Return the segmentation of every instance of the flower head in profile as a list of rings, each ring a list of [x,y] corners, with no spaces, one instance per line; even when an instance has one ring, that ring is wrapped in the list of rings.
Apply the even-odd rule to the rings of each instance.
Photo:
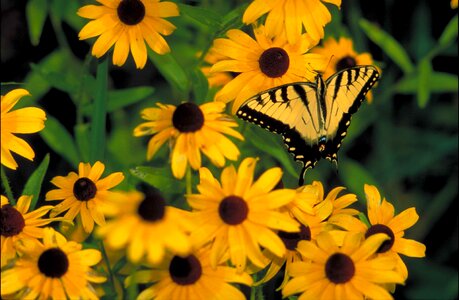
[[[211,66],[221,60],[226,58],[220,54],[217,54],[213,48],[210,48],[206,54],[204,58],[204,64],[201,68],[202,73],[206,76],[208,80],[209,88],[214,88],[221,87],[229,82],[234,78],[230,72],[211,72]]]
[[[276,36],[285,33],[289,43],[293,44],[297,42],[300,38],[304,28],[307,33],[314,40],[318,41],[324,37],[324,26],[331,21],[331,15],[328,9],[323,2],[334,4],[339,8],[342,0],[270,0],[254,0],[247,8],[243,16],[243,23],[249,24],[254,22],[267,13],[265,25],[270,36]]]
[[[88,163],[80,163],[78,174],[74,172],[70,172],[67,176],[56,176],[50,182],[59,188],[47,192],[45,201],[64,200],[54,207],[50,215],[53,217],[66,211],[64,218],[68,220],[73,220],[79,213],[82,223],[85,232],[89,233],[93,231],[95,221],[98,225],[105,225],[105,218],[103,213],[103,209],[108,199],[113,197],[116,192],[108,191],[117,185],[124,179],[124,175],[120,172],[113,173],[102,179],[101,178],[106,166],[98,161],[92,166]]]
[[[98,299],[91,284],[104,282],[106,278],[96,275],[91,267],[98,263],[101,259],[101,254],[98,250],[92,249],[86,249],[82,250],[82,245],[72,241],[68,241],[59,233],[48,227],[44,229],[43,242],[39,241],[28,243],[20,248],[21,255],[15,263],[13,267],[2,272],[1,277],[1,294],[4,299],[8,299],[4,296],[15,294],[16,299],[50,299],[54,300],[71,299]]]
[[[323,76],[325,80],[337,72],[349,68],[361,65],[373,65],[374,62],[371,54],[366,52],[362,53],[357,53],[354,49],[352,40],[341,36],[338,41],[333,38],[329,38],[323,42],[323,46],[318,46],[312,49],[311,52],[323,55],[329,62],[328,66],[325,70]],[[371,102],[372,98],[372,94],[370,90],[367,95],[368,100]],[[377,67],[378,70],[381,74],[381,70]]]
[[[246,158],[241,163],[237,171],[233,166],[226,167],[222,172],[220,183],[207,168],[200,168],[200,182],[197,187],[200,194],[187,195],[188,202],[194,211],[192,215],[195,221],[196,228],[191,231],[191,242],[198,247],[211,242],[211,252],[210,257],[213,267],[224,256],[228,254],[233,265],[241,272],[246,268],[247,260],[251,261],[255,266],[262,267],[267,264],[260,248],[263,247],[278,256],[283,256],[286,251],[286,247],[274,230],[282,230],[286,232],[299,232],[299,224],[287,215],[279,212],[279,208],[293,200],[296,194],[295,190],[285,189],[272,190],[281,179],[282,173],[280,168],[272,168],[266,171],[254,182],[254,173],[256,158]]]
[[[137,68],[141,69],[145,66],[147,59],[147,49],[145,43],[154,51],[159,54],[165,54],[171,50],[163,36],[170,35],[175,30],[175,26],[163,18],[178,16],[179,12],[176,4],[168,1],[162,2],[159,0],[97,0],[103,5],[86,5],[78,10],[78,15],[84,18],[93,19],[78,32],[80,40],[91,38],[99,36],[92,48],[92,54],[98,58],[102,57],[114,44],[113,64],[120,66],[124,64],[128,56],[129,52],[131,52]]]
[[[101,227],[96,231],[98,235],[103,236],[107,245],[114,249],[123,249],[127,248],[127,255],[130,260],[136,263],[146,254],[149,262],[153,264],[159,264],[168,250],[174,254],[182,256],[188,255],[191,249],[191,245],[186,231],[191,227],[187,221],[187,212],[171,206],[167,206],[164,197],[158,192],[149,192],[145,194],[133,191],[131,192],[120,193],[110,201],[109,207],[106,211],[106,215],[113,217],[107,224]]]
[[[167,141],[172,141],[171,166],[173,175],[180,180],[184,176],[188,162],[192,168],[196,170],[201,167],[201,152],[208,157],[213,164],[219,167],[223,167],[225,163],[225,159],[233,160],[237,160],[240,154],[239,150],[236,146],[226,135],[232,136],[243,141],[243,136],[232,128],[237,126],[236,122],[224,113],[225,103],[213,102],[206,103],[199,106],[190,102],[186,102],[177,106],[157,103],[157,107],[144,109],[141,114],[143,119],[148,121],[137,126],[134,130],[134,136],[138,136],[153,135],[148,144],[147,159],[151,159],[162,145]]]
[[[10,152],[13,152],[29,160],[34,160],[35,154],[30,145],[22,139],[16,136],[15,134],[22,134],[35,133],[42,130],[45,126],[43,122],[47,119],[45,113],[42,109],[34,107],[26,107],[12,111],[13,107],[17,104],[20,99],[25,96],[30,95],[28,91],[24,89],[15,89],[2,96],[1,97],[1,164],[11,169],[17,169],[18,165]]]
[[[243,293],[229,283],[237,283],[251,286],[252,282],[252,278],[246,273],[237,273],[236,269],[228,266],[223,261],[214,267],[211,266],[209,249],[206,247],[192,253],[187,256],[170,256],[162,262],[159,266],[152,269],[139,271],[129,278],[127,283],[133,280],[139,283],[153,284],[141,292],[137,299],[192,299],[196,300],[219,299],[227,299],[242,300],[246,299]]]
[[[1,221],[0,226],[1,232],[1,267],[5,266],[8,262],[10,260],[16,257],[17,250],[16,243],[17,243],[24,239],[37,239],[43,237],[43,228],[40,227],[46,225],[51,222],[59,220],[59,218],[41,218],[53,208],[53,206],[43,206],[35,210],[30,211],[32,196],[20,196],[16,206],[11,205],[6,197],[2,195],[1,198],[1,204],[0,217]]]
[[[454,9],[458,7],[458,0],[451,0],[450,5],[452,9]]]
[[[292,264],[289,275],[293,278],[287,282],[282,291],[284,297],[300,293],[299,300],[312,299],[334,299],[338,300],[353,299],[392,299],[391,295],[379,284],[395,283],[402,284],[404,280],[394,269],[397,261],[392,257],[379,257],[374,255],[383,242],[389,238],[384,234],[376,234],[364,240],[361,234],[346,234],[342,247],[338,246],[329,232],[324,232],[317,236],[317,241],[304,241],[300,242],[297,249],[306,261],[300,261]]]
[[[382,199],[377,187],[370,185],[364,185],[365,195],[366,193],[368,217],[371,226],[368,226],[363,222],[356,218],[348,215],[337,215],[329,219],[331,223],[351,232],[359,232],[363,234],[368,238],[378,233],[384,233],[391,238],[386,240],[377,251],[378,255],[393,256],[397,259],[397,269],[404,278],[408,278],[408,270],[398,254],[402,254],[411,257],[424,257],[426,246],[414,240],[404,238],[405,230],[409,228],[415,224],[419,218],[414,207],[405,210],[399,214],[395,215],[393,205],[384,198]]]
[[[219,38],[214,41],[213,48],[216,53],[224,58],[215,63],[211,68],[211,72],[234,72],[239,74],[223,87],[214,98],[218,101],[229,102],[234,100],[232,111],[234,114],[244,101],[262,91],[284,84],[301,81],[313,81],[316,74],[313,70],[322,70],[327,62],[319,54],[305,53],[315,45],[305,34],[294,44],[289,44],[284,35],[278,35],[272,38],[267,36],[265,27],[261,26],[254,29],[255,39],[238,29],[232,29],[227,32],[227,38]]]

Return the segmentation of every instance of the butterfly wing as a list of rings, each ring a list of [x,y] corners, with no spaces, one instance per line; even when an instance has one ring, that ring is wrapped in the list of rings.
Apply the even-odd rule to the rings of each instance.
[[[337,161],[337,153],[346,134],[351,121],[351,117],[359,108],[367,93],[379,78],[379,74],[375,67],[371,66],[358,66],[340,71],[333,75],[325,81],[326,90],[325,91],[325,110],[324,114],[325,118],[326,142],[324,149],[321,156],[332,161]]]
[[[239,118],[256,124],[271,131],[282,135],[285,143],[289,152],[293,153],[295,159],[303,162],[306,168],[312,166],[320,159],[320,154],[318,150],[320,108],[318,106],[316,90],[316,84],[309,82],[302,82],[300,83],[288,84],[271,89],[261,93],[247,100],[239,109],[236,114]]]

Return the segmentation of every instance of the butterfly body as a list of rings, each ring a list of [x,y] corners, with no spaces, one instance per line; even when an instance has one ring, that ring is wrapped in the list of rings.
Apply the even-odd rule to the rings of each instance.
[[[299,180],[301,186],[305,171],[314,167],[321,158],[337,163],[337,153],[346,134],[350,123],[352,114],[357,111],[366,94],[379,78],[379,72],[372,66],[357,66],[336,73],[324,81],[321,74],[317,74],[315,82],[302,82],[287,84],[262,92],[243,103],[236,114],[239,118],[256,124],[271,131],[282,135],[287,148],[294,156],[295,160],[301,161],[304,165]]]

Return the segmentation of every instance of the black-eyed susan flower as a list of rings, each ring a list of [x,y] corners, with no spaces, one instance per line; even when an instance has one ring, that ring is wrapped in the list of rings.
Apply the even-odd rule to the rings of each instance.
[[[152,299],[191,299],[195,300],[222,299],[242,300],[246,299],[243,293],[229,283],[237,283],[247,285],[252,285],[252,279],[247,273],[237,273],[236,269],[228,266],[223,262],[219,263],[216,267],[211,267],[209,250],[205,248],[200,249],[187,256],[172,256],[167,259],[157,267],[153,269],[139,271],[131,278],[137,282],[149,284],[153,282],[151,286],[141,292],[137,299],[141,300]]]
[[[289,275],[293,278],[287,282],[282,291],[284,297],[300,293],[299,300],[312,299],[334,299],[338,300],[353,299],[392,299],[391,295],[379,284],[394,283],[401,284],[405,281],[394,269],[397,262],[391,257],[378,257],[374,255],[383,242],[389,238],[384,234],[376,234],[363,241],[363,234],[349,234],[345,237],[343,245],[339,247],[329,232],[324,232],[317,236],[316,242],[308,241],[301,241],[297,248],[306,262],[296,262],[291,265]]]
[[[386,233],[390,238],[381,245],[377,252],[378,254],[388,256],[394,256],[397,261],[397,269],[404,278],[408,278],[408,270],[398,254],[402,254],[411,257],[424,257],[426,248],[423,244],[414,240],[404,238],[405,230],[413,226],[419,218],[414,207],[407,209],[395,216],[394,207],[385,198],[381,199],[381,195],[376,187],[371,185],[365,185],[364,190],[366,195],[368,216],[370,227],[358,219],[347,215],[336,215],[329,219],[331,223],[351,232],[359,232],[363,234],[368,238],[377,233]]]
[[[101,254],[98,250],[92,249],[86,249],[82,250],[82,245],[72,241],[68,241],[59,233],[48,227],[44,229],[43,243],[38,241],[22,246],[20,250],[21,255],[15,263],[13,267],[2,272],[1,277],[1,294],[4,299],[10,299],[8,295],[14,294],[16,299],[50,299],[54,300],[71,299],[99,299],[95,293],[91,283],[100,283],[105,281],[104,277],[98,275],[90,268],[101,260]]]
[[[306,32],[310,35],[312,39],[318,41],[324,37],[324,26],[331,21],[331,15],[328,9],[323,2],[330,3],[340,7],[342,0],[273,0],[269,1],[263,0],[254,0],[247,8],[243,16],[243,22],[247,24],[253,23],[262,16],[267,14],[266,18],[265,25],[270,36],[274,36],[279,35],[285,32],[288,40],[292,45],[299,40],[304,28]]]
[[[43,237],[43,228],[39,228],[54,221],[60,220],[60,218],[41,218],[53,208],[53,206],[44,206],[29,212],[32,196],[20,196],[16,205],[12,206],[6,197],[2,195],[1,198],[1,204],[0,217],[1,221],[0,226],[1,232],[1,267],[5,266],[10,260],[16,257],[17,250],[16,243],[17,243],[24,239],[37,239]]]
[[[201,68],[201,70],[208,80],[209,87],[211,88],[216,87],[220,87],[224,85],[233,79],[233,75],[229,72],[211,72],[211,66],[220,60],[224,59],[224,57],[218,54],[211,48],[206,54],[204,58],[204,64]]]
[[[325,70],[323,76],[326,79],[335,73],[342,70],[360,65],[373,65],[374,62],[371,54],[366,52],[362,53],[358,53],[354,50],[353,41],[349,38],[341,37],[338,41],[333,38],[329,38],[323,42],[323,46],[319,46],[312,49],[311,52],[323,55],[329,62],[328,66]],[[372,94],[370,90],[366,98],[371,102],[372,100]],[[377,67],[380,74],[381,70]]]
[[[454,9],[458,7],[458,0],[451,0],[451,1],[450,5],[452,9]]]
[[[316,45],[305,34],[293,45],[288,43],[284,35],[278,35],[272,38],[268,37],[264,26],[254,28],[255,39],[238,29],[229,30],[226,34],[228,38],[219,38],[214,41],[213,48],[216,53],[225,58],[212,65],[211,72],[234,72],[239,74],[222,88],[214,98],[218,101],[227,102],[234,101],[232,109],[233,114],[241,104],[250,97],[264,90],[284,84],[301,81],[313,81],[316,74],[313,70],[320,70],[325,67],[326,62],[320,54],[306,53],[309,49]]]
[[[34,107],[28,107],[19,109],[12,111],[13,108],[22,97],[30,95],[28,91],[24,89],[14,89],[6,94],[5,96],[1,95],[1,164],[11,169],[17,169],[18,165],[10,152],[13,152],[30,160],[34,160],[35,154],[30,145],[22,139],[16,136],[15,134],[22,134],[35,133],[40,131],[45,127],[44,122],[46,119],[46,114],[42,109]]]
[[[282,172],[280,168],[272,168],[266,171],[254,182],[254,173],[256,158],[246,158],[241,163],[237,171],[234,166],[225,167],[221,175],[221,183],[215,178],[207,168],[200,168],[200,182],[197,187],[200,194],[187,195],[188,202],[194,210],[193,215],[196,227],[191,233],[191,239],[193,244],[199,247],[211,241],[211,262],[214,267],[223,256],[228,254],[233,265],[241,272],[245,269],[248,258],[255,266],[262,267],[267,264],[259,247],[264,247],[276,256],[283,256],[286,251],[285,245],[279,237],[273,230],[282,230],[286,232],[299,232],[299,224],[292,218],[278,211],[282,207],[294,199],[296,191],[288,189],[279,189],[272,191],[281,178]]]
[[[157,103],[158,108],[146,108],[141,113],[143,119],[148,121],[141,124],[134,129],[134,136],[138,136],[153,135],[149,142],[147,152],[147,159],[151,159],[162,145],[167,141],[172,141],[171,166],[173,175],[180,180],[184,176],[188,163],[195,171],[201,167],[201,152],[208,157],[213,164],[219,167],[223,167],[225,163],[225,159],[234,160],[238,159],[240,153],[236,145],[224,134],[243,140],[243,136],[232,128],[238,125],[232,118],[224,114],[225,104],[217,102],[206,103],[199,106],[190,102],[186,102],[176,106]]]
[[[56,176],[50,182],[59,188],[47,192],[45,201],[64,200],[54,207],[50,214],[53,217],[66,211],[64,218],[68,220],[72,220],[78,215],[80,215],[84,230],[88,233],[92,232],[95,222],[99,225],[105,225],[105,218],[102,210],[108,198],[111,198],[115,192],[109,190],[117,185],[124,179],[124,175],[120,172],[113,173],[102,179],[101,178],[106,166],[97,160],[92,167],[89,163],[79,163],[79,173],[71,172],[66,176]]]
[[[96,231],[99,235],[104,237],[106,244],[114,249],[127,248],[128,258],[133,262],[139,262],[146,252],[148,261],[153,264],[157,264],[161,262],[167,250],[174,254],[182,256],[188,255],[191,249],[191,245],[186,231],[190,229],[190,223],[188,220],[187,212],[171,206],[167,206],[164,197],[158,192],[150,192],[145,195],[136,191],[125,193],[120,193],[110,201],[113,206],[107,210],[106,215],[114,218]]]
[[[141,69],[145,66],[147,59],[147,51],[145,41],[153,51],[159,54],[164,54],[171,51],[163,36],[169,35],[175,30],[175,26],[163,18],[178,16],[179,12],[176,4],[168,1],[162,2],[158,0],[97,0],[103,6],[89,5],[83,7],[78,10],[78,15],[84,18],[93,20],[83,27],[79,34],[80,41],[86,39],[99,36],[92,48],[92,54],[98,58],[102,57],[114,44],[113,60],[113,64],[120,66],[124,64],[128,56],[129,52],[131,52],[137,68]]]

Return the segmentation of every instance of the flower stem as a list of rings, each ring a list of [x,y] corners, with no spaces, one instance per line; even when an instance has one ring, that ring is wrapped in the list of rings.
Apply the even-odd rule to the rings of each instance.
[[[96,94],[94,100],[94,106],[91,123],[91,129],[90,160],[93,164],[97,160],[103,160],[104,153],[105,147],[106,129],[105,131],[106,121],[107,92],[108,74],[108,60],[105,58],[100,60],[97,69],[97,75],[96,79],[97,85],[97,89]]]
[[[188,195],[192,193],[192,179],[191,168],[188,164],[187,166],[186,175],[186,194],[188,194]]]
[[[9,181],[7,177],[3,166],[1,166],[1,181],[5,191],[6,195],[8,198],[9,202],[11,205],[15,205],[16,203],[15,199],[14,199],[11,187]]]
[[[114,277],[110,264],[108,256],[106,252],[104,244],[102,240],[100,240],[100,249],[104,260],[107,267],[108,272],[109,276],[109,281],[112,288],[112,291],[115,291],[115,286]]]

